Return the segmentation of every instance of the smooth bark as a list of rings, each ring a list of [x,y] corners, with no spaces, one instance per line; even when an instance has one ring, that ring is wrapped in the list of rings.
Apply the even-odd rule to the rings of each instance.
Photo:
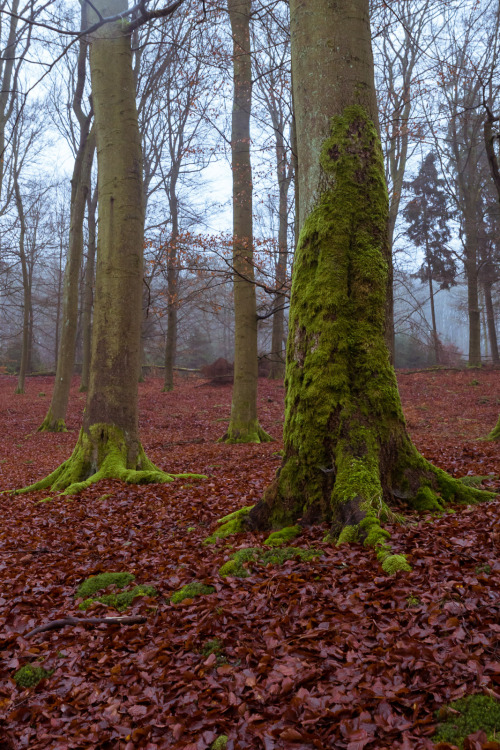
[[[95,148],[95,131],[88,132],[90,117],[86,127],[82,130],[80,144],[75,162],[72,180],[72,190],[68,252],[63,281],[62,326],[57,362],[54,388],[48,412],[39,430],[44,431],[58,432],[66,430],[65,422],[75,358],[78,318],[79,279],[83,253],[83,225],[88,194],[90,189],[90,180]]]
[[[250,156],[250,122],[252,91],[252,80],[250,38],[250,22],[251,0],[227,0],[233,39],[233,81],[234,85],[231,140],[233,187],[233,270],[235,325],[234,380],[230,420],[227,432],[221,440],[233,443],[260,442],[270,439],[259,425],[257,415],[257,397],[258,375],[256,294],[254,282],[252,209],[252,172]]]
[[[31,280],[26,253],[26,223],[22,196],[20,191],[17,170],[14,166],[14,191],[19,222],[20,229],[19,238],[19,253],[22,273],[23,291],[23,314],[22,341],[20,366],[15,394],[23,394],[25,391],[25,379],[29,364],[30,357],[32,325],[31,320],[32,316],[31,311],[32,304],[31,295]]]
[[[96,213],[98,193],[96,189],[93,196],[87,195],[88,239],[88,247],[84,278],[84,285],[82,305],[82,368],[80,392],[87,392],[90,374],[91,358],[91,347],[92,315],[94,290],[95,265],[97,228],[96,225]]]

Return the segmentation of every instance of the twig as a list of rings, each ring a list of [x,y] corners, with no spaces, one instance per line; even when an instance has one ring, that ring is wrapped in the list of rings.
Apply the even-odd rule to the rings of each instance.
[[[87,624],[138,624],[146,622],[147,618],[143,616],[118,616],[116,617],[69,617],[51,622],[37,627],[26,634],[23,638],[29,638],[38,633],[59,629],[68,625]]]

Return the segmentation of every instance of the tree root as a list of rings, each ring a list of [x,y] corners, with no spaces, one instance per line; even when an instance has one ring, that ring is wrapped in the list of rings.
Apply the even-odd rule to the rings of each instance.
[[[49,410],[45,418],[42,423],[39,427],[37,431],[40,432],[52,432],[56,433],[67,432],[64,418],[58,419],[54,419],[51,407]]]
[[[230,423],[227,431],[218,441],[219,443],[234,444],[240,444],[253,443],[257,444],[271,442],[275,440],[256,422],[249,426],[247,425],[243,426],[241,425],[236,427]]]
[[[15,491],[18,494],[47,489],[60,492],[64,495],[76,494],[102,479],[116,479],[132,484],[169,483],[178,478],[197,479],[207,478],[204,475],[187,473],[174,475],[162,471],[149,460],[140,444],[136,448],[135,468],[130,467],[128,458],[130,449],[123,432],[117,427],[110,425],[92,425],[87,432],[82,429],[72,456],[48,476],[29,486]]]
[[[486,440],[493,441],[500,441],[500,417],[496,425],[491,432],[487,435]]]

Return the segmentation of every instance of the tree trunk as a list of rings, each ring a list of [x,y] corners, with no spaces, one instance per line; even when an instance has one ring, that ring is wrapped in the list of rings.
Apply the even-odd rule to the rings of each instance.
[[[384,339],[386,318],[388,201],[378,132],[368,9],[368,0],[351,0],[333,4],[328,0],[290,0],[294,98],[297,129],[300,190],[300,236],[294,265],[286,373],[286,406],[283,461],[275,479],[244,522],[251,528],[268,528],[325,521],[330,522],[332,537],[339,543],[358,540],[374,547],[385,572],[409,569],[403,555],[393,554],[381,522],[391,517],[390,502],[403,500],[412,509],[438,509],[453,498],[465,501],[482,496],[428,463],[415,449],[407,434],[394,373]]]
[[[87,392],[90,374],[91,356],[92,309],[93,305],[93,298],[95,267],[96,243],[96,221],[95,214],[97,206],[97,188],[91,199],[88,194],[87,199],[88,231],[88,248],[87,261],[85,269],[83,302],[82,307],[82,329],[83,335],[82,358],[82,368],[80,392]]]
[[[24,209],[18,180],[17,165],[14,168],[14,188],[16,204],[20,225],[19,248],[22,273],[23,289],[23,313],[22,344],[20,364],[17,385],[15,392],[17,394],[24,394],[25,390],[25,379],[30,357],[30,321],[31,299],[31,287],[26,254],[25,242],[26,230]]]
[[[500,361],[499,356],[495,319],[495,315],[492,298],[492,282],[487,282],[483,284],[484,291],[487,326],[493,364],[498,365]]]
[[[254,281],[252,212],[252,174],[250,156],[250,122],[252,87],[252,80],[249,26],[250,22],[251,0],[227,0],[233,40],[234,92],[232,119],[233,228],[233,249],[235,329],[234,381],[230,420],[227,432],[221,440],[232,443],[262,442],[271,439],[259,425],[257,417],[257,397],[258,375],[256,294]]]
[[[168,249],[167,266],[167,285],[168,289],[167,312],[167,330],[165,352],[165,367],[163,392],[173,391],[173,377],[176,353],[177,337],[178,286],[177,249],[177,242],[179,233],[178,214],[178,202],[176,192],[176,188],[178,173],[178,165],[172,171],[170,186],[170,197],[169,204],[172,224],[171,241]]]
[[[95,310],[94,315],[90,380],[82,429],[72,456],[49,476],[22,491],[50,488],[72,494],[103,478],[112,478],[134,483],[171,481],[174,477],[157,469],[146,456],[140,442],[138,432],[137,377],[139,362],[143,260],[143,233],[142,156],[135,97],[130,35],[122,23],[108,23],[92,35],[90,59],[91,80],[97,142],[99,212]],[[105,15],[115,15],[127,9],[126,0],[95,0],[96,9]]]
[[[95,132],[82,131],[79,148],[75,162],[72,180],[72,194],[68,253],[63,282],[62,328],[57,362],[55,382],[50,406],[46,416],[38,431],[62,432],[66,431],[65,421],[74,366],[78,315],[78,297],[79,277],[83,252],[83,226],[87,196],[90,189],[90,180],[95,147]]]
[[[432,340],[435,357],[435,362],[438,366],[440,363],[440,347],[437,329],[435,309],[434,296],[431,265],[428,259],[429,255],[428,248],[427,249],[427,267],[430,305],[431,309],[432,331]],[[427,243],[427,237],[426,239],[426,245]]]
[[[286,281],[286,270],[288,254],[288,191],[292,174],[287,174],[286,156],[284,138],[284,134],[275,126],[277,166],[279,193],[279,219],[278,242],[278,258],[275,278],[277,291],[275,295],[273,305],[272,352],[271,367],[269,377],[273,379],[283,379],[285,371],[285,364],[283,354],[284,332],[284,309],[286,298],[283,291]]]

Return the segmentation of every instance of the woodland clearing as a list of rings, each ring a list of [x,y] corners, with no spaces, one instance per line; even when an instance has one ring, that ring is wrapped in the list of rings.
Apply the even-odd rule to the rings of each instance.
[[[203,473],[208,479],[138,487],[105,480],[70,498],[44,491],[18,496],[0,494],[0,630],[3,634],[0,692],[0,749],[207,750],[218,737],[228,736],[227,749],[319,748],[431,750],[437,710],[466,694],[489,692],[500,699],[499,618],[500,568],[499,500],[439,515],[409,513],[407,525],[389,525],[395,551],[405,551],[413,572],[384,575],[372,551],[359,544],[336,546],[322,542],[327,526],[308,527],[291,544],[322,552],[309,562],[295,557],[278,566],[249,562],[247,578],[223,577],[217,571],[239,547],[264,547],[265,533],[245,533],[203,546],[218,518],[257,501],[279,466],[284,392],[282,383],[259,379],[259,421],[276,440],[272,443],[236,445],[216,443],[228,424],[232,387],[204,385],[199,379],[178,380],[174,392],[162,393],[160,379],[150,378],[139,385],[140,433],[146,453],[163,471]],[[500,492],[499,444],[481,440],[498,421],[500,382],[498,370],[402,372],[398,378],[408,430],[419,452],[454,476],[487,476],[482,486]],[[53,377],[29,377],[25,394],[14,396],[15,378],[2,375],[0,379],[0,473],[2,490],[24,487],[49,473],[70,454],[78,435],[85,398],[74,379],[65,433],[38,433],[53,385]],[[101,602],[80,610],[76,588],[93,574],[127,571],[135,576],[134,584],[154,587],[156,594],[135,597],[125,615],[142,615],[147,621],[136,624],[77,624],[25,638],[29,630],[66,617],[111,617],[121,613]],[[34,688],[15,685],[14,673],[28,663],[50,673]],[[214,593],[171,603],[172,594],[193,581],[215,588]]]

